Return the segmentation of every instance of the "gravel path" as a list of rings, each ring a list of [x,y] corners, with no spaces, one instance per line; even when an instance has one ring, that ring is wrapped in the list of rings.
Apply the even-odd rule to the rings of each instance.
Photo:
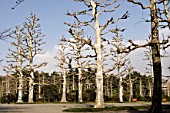
[[[89,104],[85,103],[86,104],[0,104],[0,113],[63,113],[62,110],[70,108],[87,107],[93,106],[93,104]],[[107,103],[106,106],[129,106],[146,105],[150,105],[150,103]],[[106,112],[109,113],[146,113],[146,111],[134,111],[130,110],[132,111],[118,111]],[[170,111],[166,111],[165,113],[170,113]],[[107,113],[105,112],[99,112],[102,113]],[[64,112],[67,113],[69,112]],[[97,113],[99,113],[98,111]]]

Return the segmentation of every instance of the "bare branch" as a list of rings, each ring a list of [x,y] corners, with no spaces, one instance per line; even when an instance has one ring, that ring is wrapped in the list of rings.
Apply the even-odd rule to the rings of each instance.
[[[16,3],[17,4],[13,7],[11,8],[14,9],[20,4],[25,1],[23,0],[17,0]]]
[[[130,2],[134,4],[136,4],[140,6],[141,6],[142,9],[147,9],[151,7],[149,6],[144,6],[141,2],[137,2],[133,0],[128,0],[128,2]]]

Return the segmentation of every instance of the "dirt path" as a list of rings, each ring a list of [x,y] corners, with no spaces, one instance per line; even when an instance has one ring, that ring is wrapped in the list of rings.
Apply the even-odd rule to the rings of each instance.
[[[70,108],[87,107],[93,106],[93,104],[89,104],[85,103],[86,104],[0,104],[0,113],[63,113],[62,110]],[[107,103],[106,106],[129,106],[146,105],[150,105],[150,103]],[[146,113],[146,111],[118,111],[120,112],[116,111],[112,112],[114,111],[110,112],[106,112],[109,113]],[[169,113],[170,111],[166,111],[165,113]],[[100,113],[107,113],[105,112],[97,112]],[[67,111],[66,113],[68,113]]]

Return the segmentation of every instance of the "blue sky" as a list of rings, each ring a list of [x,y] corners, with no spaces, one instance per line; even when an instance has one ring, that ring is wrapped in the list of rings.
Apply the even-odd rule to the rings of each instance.
[[[67,22],[73,22],[73,18],[66,16],[67,11],[71,12],[76,11],[85,10],[86,7],[81,3],[77,3],[72,0],[23,0],[25,1],[13,10],[11,8],[16,5],[15,4],[15,0],[1,0],[0,9],[0,30],[2,30],[8,28],[14,28],[15,26],[22,25],[22,24],[30,14],[32,12],[37,15],[40,19],[40,23],[42,28],[42,32],[45,36],[44,41],[47,43],[44,46],[45,52],[46,50],[50,57],[50,53],[55,52],[54,49],[56,44],[58,44],[60,38],[63,34],[67,37],[68,35],[67,31],[68,26],[64,25],[65,20]],[[128,39],[139,40],[144,40],[149,34],[150,30],[149,23],[145,23],[143,18],[148,18],[147,13],[148,15],[147,10],[142,10],[138,7],[126,2],[126,0],[119,0],[122,2],[122,6],[114,13],[110,13],[106,15],[104,15],[100,17],[101,21],[99,22],[103,23],[105,23],[107,19],[106,17],[109,17],[113,15],[116,17],[120,16],[128,10],[130,14],[130,17],[126,20],[118,23],[118,26],[128,29],[123,34],[123,36],[126,42]],[[11,41],[7,39],[7,41],[0,41],[0,48],[4,48],[0,51],[1,55],[1,59],[4,59],[8,51],[6,50],[10,47],[9,42]],[[85,28],[86,32],[86,35],[93,35],[93,31],[89,30],[89,28]],[[2,63],[0,69],[4,64],[5,66],[5,59]],[[0,72],[2,72],[1,68]],[[141,72],[145,70],[143,68],[143,70]]]

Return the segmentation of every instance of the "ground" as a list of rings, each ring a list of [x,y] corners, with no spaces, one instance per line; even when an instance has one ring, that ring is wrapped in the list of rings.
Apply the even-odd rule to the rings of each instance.
[[[94,105],[91,103],[75,104],[63,104],[60,103],[56,104],[0,104],[0,113],[63,113],[62,110],[70,108],[85,107],[91,107]],[[148,102],[134,102],[132,103],[106,103],[106,106],[131,106],[150,105],[150,103]],[[106,112],[109,113],[146,113],[146,111],[138,110],[140,111],[136,111],[130,110],[132,111],[116,111]],[[166,110],[166,111],[163,112],[165,113],[170,113],[170,110]],[[100,113],[105,113],[103,112],[97,112]],[[170,105],[170,103],[165,103],[168,104]],[[67,111],[66,113],[68,113]]]

